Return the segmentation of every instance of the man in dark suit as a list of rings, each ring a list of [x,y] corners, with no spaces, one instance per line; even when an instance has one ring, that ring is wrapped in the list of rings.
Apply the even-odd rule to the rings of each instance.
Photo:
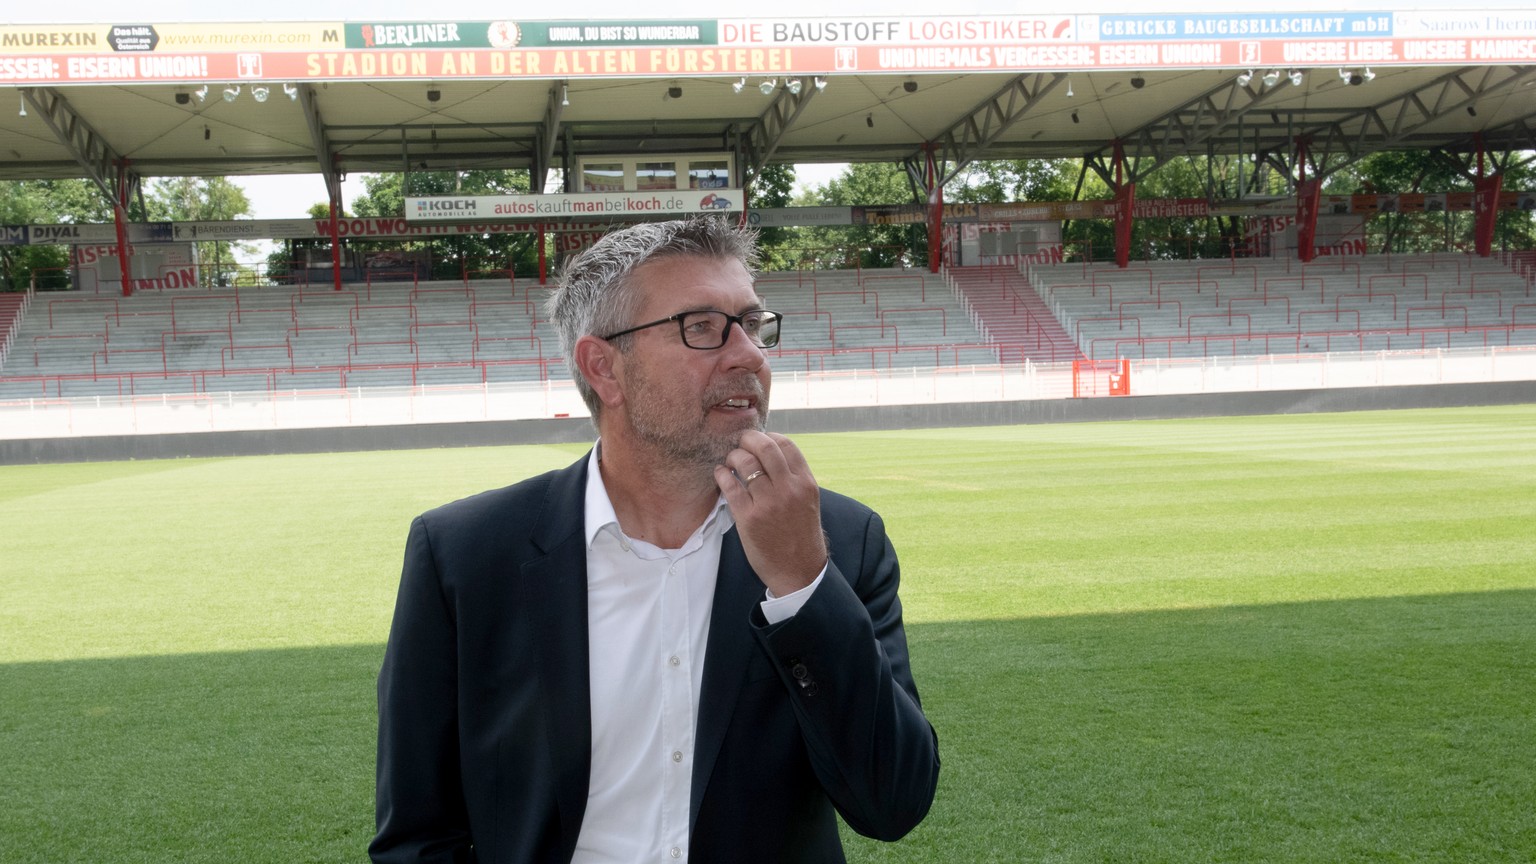
[[[939,766],[936,737],[922,712],[910,671],[897,591],[899,567],[878,515],[854,501],[819,488],[801,452],[788,438],[764,431],[771,379],[766,351],[777,345],[781,316],[764,308],[753,287],[754,238],[715,218],[638,225],[609,235],[568,263],[549,306],[574,380],[593,414],[599,444],[575,465],[427,512],[412,523],[395,615],[380,677],[375,862],[797,862],[843,862],[835,812],[862,835],[895,841],[919,823],[932,803]]]

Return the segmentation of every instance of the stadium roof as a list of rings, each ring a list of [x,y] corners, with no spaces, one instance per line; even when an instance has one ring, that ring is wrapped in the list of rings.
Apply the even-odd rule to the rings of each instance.
[[[1315,163],[1337,165],[1378,150],[1521,151],[1536,149],[1536,13],[1519,10],[1368,10],[1232,13],[1021,13],[961,15],[510,21],[302,21],[251,23],[32,24],[0,26],[0,84],[16,87],[15,108],[0,105],[0,179],[90,176],[106,184],[121,164],[138,176],[239,175],[489,168],[558,168],[577,158],[608,154],[734,152],[749,169],[773,162],[922,161],[926,148],[952,166],[976,159],[1088,158],[1102,169],[1117,141],[1139,173],[1185,154],[1287,155],[1302,136]],[[226,102],[220,92],[236,84],[241,92]]]

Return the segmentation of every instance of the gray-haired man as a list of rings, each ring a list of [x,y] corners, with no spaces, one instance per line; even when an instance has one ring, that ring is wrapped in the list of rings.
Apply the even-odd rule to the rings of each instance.
[[[549,304],[573,377],[591,410],[600,440],[587,456],[569,467],[430,511],[412,524],[397,607],[379,685],[378,832],[369,850],[376,862],[842,862],[835,811],[860,833],[892,841],[912,830],[931,806],[939,769],[936,736],[922,713],[910,672],[897,592],[899,567],[878,515],[859,503],[819,488],[802,453],[788,438],[765,431],[771,378],[767,354],[778,342],[782,316],[764,308],[753,287],[753,236],[714,218],[638,225],[609,235],[570,261]]]

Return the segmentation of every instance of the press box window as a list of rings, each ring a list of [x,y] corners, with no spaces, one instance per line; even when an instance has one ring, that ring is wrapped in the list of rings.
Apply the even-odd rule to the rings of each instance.
[[[693,161],[689,163],[689,184],[691,189],[719,189],[728,188],[730,175],[728,162],[722,160],[717,161]]]
[[[636,189],[640,191],[657,190],[677,190],[677,168],[675,162],[643,162],[636,165]]]
[[[625,166],[621,163],[587,163],[582,170],[582,189],[587,192],[625,192]]]

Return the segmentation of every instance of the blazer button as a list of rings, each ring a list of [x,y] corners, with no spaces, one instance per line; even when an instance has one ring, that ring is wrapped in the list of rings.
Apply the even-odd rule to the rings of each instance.
[[[795,659],[791,668],[791,673],[802,692],[809,697],[817,694],[818,688],[816,681],[810,674],[808,667]]]

